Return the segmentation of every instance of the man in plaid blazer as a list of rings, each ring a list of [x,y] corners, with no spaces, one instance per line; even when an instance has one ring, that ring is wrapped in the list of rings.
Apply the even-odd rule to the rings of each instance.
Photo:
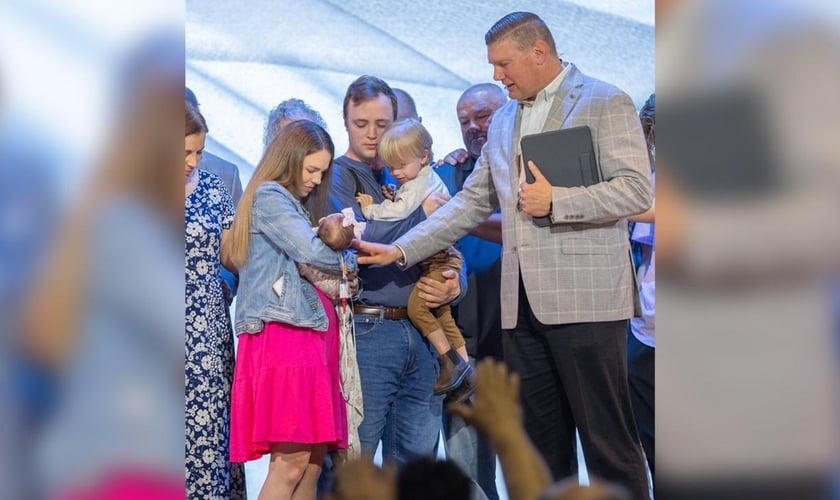
[[[454,242],[501,207],[503,237],[501,306],[505,361],[520,375],[525,427],[557,479],[576,474],[575,429],[579,431],[589,475],[623,483],[638,498],[648,497],[645,464],[633,418],[627,380],[626,336],[637,296],[625,218],[647,210],[652,202],[650,171],[644,137],[632,100],[618,88],[582,74],[574,65],[559,59],[550,31],[537,15],[516,11],[499,20],[485,35],[489,61],[494,67],[494,79],[505,85],[512,100],[495,113],[481,157],[462,191],[424,222],[388,246],[359,243],[358,248],[371,256],[359,258],[360,263],[412,265]],[[589,125],[603,181],[588,187],[552,187],[534,164],[520,165],[519,139],[526,134]],[[531,217],[551,216],[552,225],[538,228]],[[525,183],[522,168],[530,168],[536,182]]]

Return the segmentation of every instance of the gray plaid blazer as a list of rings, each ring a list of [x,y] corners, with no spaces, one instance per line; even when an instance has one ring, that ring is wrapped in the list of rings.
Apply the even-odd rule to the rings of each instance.
[[[528,216],[517,210],[519,171],[516,161],[520,108],[518,101],[511,101],[495,112],[481,156],[462,190],[428,219],[394,242],[404,250],[408,267],[450,245],[488,217],[497,206],[501,206],[503,240],[501,297],[502,327],[509,330],[516,326],[520,272],[531,308],[539,321],[546,324],[611,321],[630,318],[638,306],[636,286],[629,247],[626,217],[645,211],[651,206],[653,197],[648,156],[640,123],[633,103],[627,94],[614,86],[584,75],[573,64],[556,94],[543,131],[586,125],[590,126],[603,182],[587,187],[553,188],[552,226],[540,228]]]

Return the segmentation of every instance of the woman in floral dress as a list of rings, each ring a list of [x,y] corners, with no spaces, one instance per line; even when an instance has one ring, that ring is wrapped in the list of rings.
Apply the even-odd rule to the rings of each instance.
[[[245,499],[244,477],[241,464],[229,464],[230,400],[234,360],[233,335],[220,277],[222,241],[233,220],[234,209],[231,197],[222,181],[214,175],[196,168],[204,147],[207,128],[204,118],[193,106],[186,107],[185,165],[186,182],[185,203],[185,249],[186,347],[185,360],[186,494],[188,499]]]

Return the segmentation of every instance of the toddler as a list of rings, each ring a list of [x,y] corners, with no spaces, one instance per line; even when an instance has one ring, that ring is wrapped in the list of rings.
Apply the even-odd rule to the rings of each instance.
[[[361,194],[356,198],[367,220],[378,220],[391,221],[404,219],[416,210],[431,193],[438,192],[449,195],[447,188],[430,166],[432,140],[430,134],[418,120],[408,119],[396,122],[384,131],[378,146],[379,156],[399,184],[392,200],[387,200],[380,204],[374,204],[371,195]],[[444,305],[433,311],[428,308],[425,301],[419,297],[419,289],[415,286],[408,301],[408,314],[411,321],[436,349],[440,366],[440,373],[434,387],[434,394],[444,394],[460,386],[474,371],[469,362],[464,339],[452,316],[449,305]],[[419,264],[423,275],[441,282],[445,281],[442,273],[449,268],[459,273],[464,262],[461,253],[451,247],[430,257]],[[472,391],[458,392],[458,401],[468,398]]]

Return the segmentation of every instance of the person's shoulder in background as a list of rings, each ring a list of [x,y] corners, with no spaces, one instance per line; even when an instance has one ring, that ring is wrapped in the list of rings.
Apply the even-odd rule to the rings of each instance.
[[[199,166],[200,169],[213,173],[223,181],[233,199],[234,205],[237,204],[242,193],[242,189],[238,166],[211,153],[205,151],[202,156]]]
[[[444,183],[450,192],[450,195],[454,196],[464,186],[460,185],[464,181],[460,178],[466,178],[460,170],[466,169],[472,171],[475,161],[469,157],[466,161],[454,164],[444,160],[439,161],[437,164],[432,163],[434,171]]]

